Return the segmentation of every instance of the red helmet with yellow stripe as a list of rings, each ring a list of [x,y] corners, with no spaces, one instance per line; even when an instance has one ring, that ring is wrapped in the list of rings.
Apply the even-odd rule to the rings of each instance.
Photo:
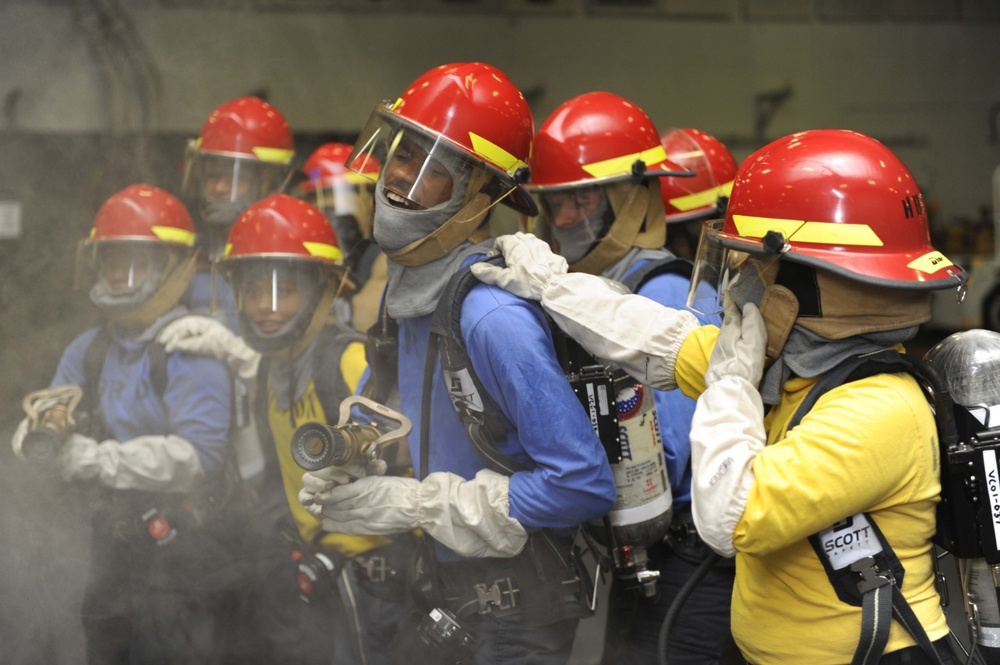
[[[294,153],[293,137],[287,120],[274,106],[256,97],[242,97],[224,103],[215,109],[206,120],[194,147],[198,152],[242,157],[272,163],[289,164]]]
[[[694,177],[679,178],[672,176],[662,177],[660,181],[662,198],[667,223],[686,222],[721,216],[724,212],[737,170],[736,160],[724,144],[713,136],[701,130],[692,128],[671,129],[660,138],[669,160],[678,165],[694,171]]]
[[[427,157],[445,163],[455,163],[454,170],[463,172],[485,167],[501,185],[491,197],[527,214],[536,214],[534,202],[521,186],[528,178],[527,163],[531,153],[534,123],[529,107],[521,92],[502,71],[484,62],[442,64],[418,77],[395,102],[384,102],[377,105],[367,125],[360,135],[350,159],[351,168],[365,174],[371,158],[385,165],[404,136],[410,136],[428,153]],[[422,206],[417,187],[411,191],[398,193]]]
[[[304,340],[307,344],[324,324],[334,297],[343,257],[334,231],[324,214],[312,204],[286,194],[274,194],[250,206],[237,220],[230,231],[224,254],[219,264],[236,295],[241,334],[252,347],[264,353],[276,352]]]
[[[321,211],[307,202],[285,194],[274,194],[252,205],[243,213],[231,229],[223,260],[227,262],[258,258],[276,258],[300,260],[341,266],[343,257],[332,227]]]
[[[105,201],[97,212],[89,239],[91,243],[122,241],[157,242],[193,247],[195,242],[195,229],[189,213],[179,199],[166,191],[147,184],[133,184],[114,194]]]
[[[215,258],[221,253],[228,229],[250,204],[270,194],[284,190],[291,176],[294,153],[293,137],[286,119],[275,107],[256,97],[242,97],[222,104],[209,115],[197,139],[190,141],[187,148],[181,192],[197,214],[201,239],[206,244],[209,256]]]
[[[853,280],[886,287],[921,290],[955,287],[964,276],[964,272],[931,246],[927,213],[923,198],[912,174],[888,148],[869,136],[847,130],[812,130],[789,135],[758,150],[743,163],[736,177],[725,219],[717,238],[729,248],[755,253],[778,252],[784,259],[823,268]]]
[[[91,299],[111,320],[136,329],[143,329],[176,304],[188,287],[195,272],[195,229],[189,214],[179,199],[166,191],[147,184],[133,184],[112,195],[99,207],[87,244],[91,249],[88,258],[97,278],[90,292]]]
[[[650,119],[638,106],[623,98],[609,92],[590,92],[566,101],[555,110],[537,131],[531,164],[532,179],[530,188],[534,191],[603,184],[639,177],[654,177],[662,175],[692,175],[668,159],[667,154],[660,142],[658,132]]]

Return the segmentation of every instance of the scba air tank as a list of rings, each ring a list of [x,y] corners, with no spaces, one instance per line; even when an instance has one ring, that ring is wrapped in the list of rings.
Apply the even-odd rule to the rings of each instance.
[[[646,547],[658,542],[666,535],[672,518],[672,495],[665,462],[662,436],[652,390],[623,372],[617,371],[613,375],[620,444],[620,459],[611,463],[617,491],[615,503],[608,516],[616,544]]]

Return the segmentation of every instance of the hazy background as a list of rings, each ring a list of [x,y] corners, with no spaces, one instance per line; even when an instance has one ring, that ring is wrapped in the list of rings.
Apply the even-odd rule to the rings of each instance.
[[[538,125],[565,99],[593,90],[608,90],[632,100],[648,113],[660,129],[693,125],[716,135],[741,159],[770,140],[806,128],[848,128],[871,134],[891,146],[914,172],[932,208],[934,231],[957,251],[991,251],[973,236],[947,233],[990,215],[992,172],[1000,161],[1000,2],[992,0],[238,0],[0,0],[0,491],[0,663],[80,663],[77,609],[86,555],[85,517],[52,480],[13,465],[6,441],[21,415],[20,401],[24,393],[47,385],[65,345],[95,319],[85,292],[72,290],[75,244],[86,235],[101,201],[128,184],[143,181],[177,192],[183,147],[218,103],[247,94],[261,94],[285,114],[297,136],[300,163],[323,140],[350,137],[362,127],[376,101],[397,97],[413,79],[439,63],[477,60],[496,65],[526,92]],[[595,662],[594,648],[581,648],[577,663]],[[500,216],[497,229],[510,229],[513,219]]]

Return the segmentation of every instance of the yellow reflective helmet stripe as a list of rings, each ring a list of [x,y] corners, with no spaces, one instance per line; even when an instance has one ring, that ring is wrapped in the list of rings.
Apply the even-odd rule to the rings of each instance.
[[[348,171],[338,176],[348,183],[354,185],[360,185],[371,184],[378,177],[378,173],[362,174],[352,171]]]
[[[669,203],[677,210],[684,212],[711,205],[715,203],[721,196],[730,196],[733,185],[733,180],[719,186],[711,187],[706,190],[669,199]]]
[[[744,237],[761,238],[769,231],[778,231],[788,240],[805,243],[836,245],[865,246],[883,246],[883,242],[868,224],[834,223],[749,216],[734,214],[733,221],[739,234]]]
[[[191,246],[195,245],[195,233],[187,230],[174,227],[153,225],[151,228],[152,233],[161,241]]]
[[[642,161],[648,166],[660,163],[667,160],[667,153],[661,144],[646,150],[584,165],[580,168],[593,177],[597,178],[630,174],[634,163],[638,160]]]
[[[940,269],[954,265],[951,261],[947,259],[944,255],[935,250],[927,253],[906,265],[909,268],[930,274],[936,272]]]
[[[470,131],[469,136],[472,147],[475,153],[492,163],[497,165],[504,169],[508,174],[513,175],[517,169],[526,165],[525,163],[501,147],[485,138]]]
[[[232,243],[226,243],[223,255],[225,257],[229,257],[231,253],[233,247]]]
[[[302,246],[308,251],[310,255],[319,258],[338,262],[342,260],[343,255],[341,250],[336,246],[330,244],[317,242],[305,241]]]
[[[256,158],[265,162],[286,164],[290,162],[294,154],[294,151],[285,149],[266,147],[255,147],[251,149]]]

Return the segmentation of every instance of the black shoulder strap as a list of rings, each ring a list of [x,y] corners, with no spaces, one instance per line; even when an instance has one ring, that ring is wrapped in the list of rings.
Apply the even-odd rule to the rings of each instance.
[[[359,332],[336,323],[327,325],[321,332],[317,341],[317,353],[316,370],[313,374],[316,392],[327,418],[336,420],[340,402],[351,395],[351,390],[344,379],[340,369],[341,358],[348,347],[353,343],[364,342],[365,338]]]
[[[870,514],[859,513],[810,536],[809,541],[823,565],[831,584],[842,602],[862,608],[861,638],[851,664],[878,663],[888,639],[890,617],[895,615],[934,663],[939,659],[926,633],[901,592],[905,571],[898,557]],[[908,373],[914,376],[934,407],[941,448],[945,452],[949,441],[956,439],[951,402],[944,381],[928,363],[900,353],[893,349],[883,350],[851,357],[820,378],[788,422],[787,431],[793,430],[822,396],[838,386],[866,377],[887,373]]]
[[[637,293],[641,286],[654,277],[665,274],[675,274],[683,276],[689,279],[692,275],[693,269],[692,263],[686,259],[675,257],[668,257],[649,261],[632,271],[620,281],[633,293]]]
[[[98,439],[104,438],[106,430],[100,408],[100,379],[105,359],[112,340],[106,321],[102,322],[99,326],[94,337],[84,352],[82,364],[84,378],[82,388],[83,393],[78,408],[78,413],[83,415],[82,424],[88,430],[87,434]]]
[[[166,390],[168,380],[167,361],[167,354],[164,345],[157,341],[150,343],[149,351],[150,363],[150,381],[156,395],[162,400]]]
[[[377,320],[368,330],[365,339],[365,350],[369,371],[369,377],[362,391],[362,395],[380,404],[387,404],[398,380],[398,322],[388,315],[384,294]]]
[[[500,418],[500,410],[484,388],[475,372],[465,347],[460,322],[462,303],[468,294],[479,282],[467,266],[453,275],[444,289],[432,319],[425,369],[421,429],[421,445],[422,457],[426,454],[429,435],[429,413],[434,362],[440,349],[440,364],[446,388],[453,406],[461,419],[471,442],[490,470],[507,475],[524,468],[520,463],[499,451],[496,442],[506,434],[506,426]],[[496,265],[503,265],[503,258],[498,256],[485,259]]]
[[[832,389],[849,382],[883,373],[908,373],[914,376],[934,407],[936,424],[942,449],[958,442],[952,403],[945,381],[929,363],[915,357],[900,353],[894,349],[883,349],[876,352],[852,356],[821,377],[790,419],[787,430],[794,428],[822,396]]]

